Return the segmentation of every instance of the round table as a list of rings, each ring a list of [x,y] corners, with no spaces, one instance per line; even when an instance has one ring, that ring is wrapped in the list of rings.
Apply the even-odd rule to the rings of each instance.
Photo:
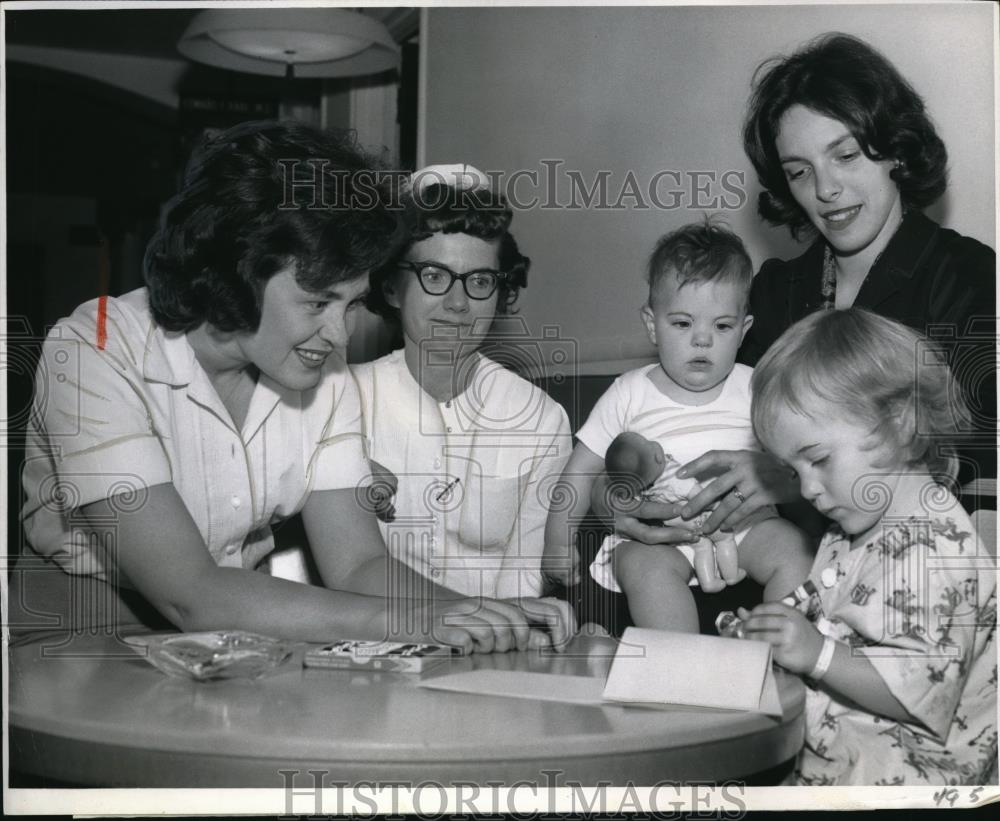
[[[652,709],[608,704],[599,706],[437,691],[419,687],[420,675],[303,668],[301,660],[305,645],[297,645],[294,656],[270,676],[254,681],[197,682],[165,676],[113,636],[75,636],[71,642],[53,637],[10,649],[10,770],[67,784],[115,787],[295,787],[364,782],[510,783],[525,780],[547,788],[568,783],[655,784],[666,780],[720,782],[764,771],[792,758],[801,746],[804,732],[804,687],[797,678],[776,672],[784,717],[679,707]],[[611,639],[577,636],[563,655],[530,651],[456,658],[421,674],[426,677],[473,669],[500,669],[582,676],[606,676],[616,644]]]

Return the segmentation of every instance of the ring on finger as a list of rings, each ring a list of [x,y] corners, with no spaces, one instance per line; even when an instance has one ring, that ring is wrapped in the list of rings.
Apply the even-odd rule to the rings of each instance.
[[[740,504],[746,503],[747,497],[737,488],[735,487],[731,489],[731,493],[739,500]]]

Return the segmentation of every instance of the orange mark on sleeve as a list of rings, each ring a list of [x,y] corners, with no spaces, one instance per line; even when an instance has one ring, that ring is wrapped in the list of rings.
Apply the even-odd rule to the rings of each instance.
[[[107,337],[107,295],[99,297],[98,301],[97,324],[97,346],[98,350],[104,350],[106,345]]]

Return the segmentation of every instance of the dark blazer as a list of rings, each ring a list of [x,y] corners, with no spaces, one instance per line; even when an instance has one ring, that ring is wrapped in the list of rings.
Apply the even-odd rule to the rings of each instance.
[[[904,220],[870,271],[853,304],[901,322],[938,341],[946,348],[955,376],[962,385],[973,412],[976,429],[960,441],[961,480],[996,477],[996,258],[993,250],[979,242],[942,227],[919,212],[911,212]],[[820,308],[824,242],[821,236],[800,257],[787,261],[768,259],[754,280],[750,300],[754,322],[740,350],[738,361],[754,366],[766,350],[791,324]]]

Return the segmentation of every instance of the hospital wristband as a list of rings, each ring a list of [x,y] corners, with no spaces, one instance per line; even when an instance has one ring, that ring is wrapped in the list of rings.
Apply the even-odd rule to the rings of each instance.
[[[812,669],[807,675],[812,681],[819,681],[825,676],[828,671],[833,658],[837,643],[834,639],[828,636],[824,636],[823,646],[815,663]]]

